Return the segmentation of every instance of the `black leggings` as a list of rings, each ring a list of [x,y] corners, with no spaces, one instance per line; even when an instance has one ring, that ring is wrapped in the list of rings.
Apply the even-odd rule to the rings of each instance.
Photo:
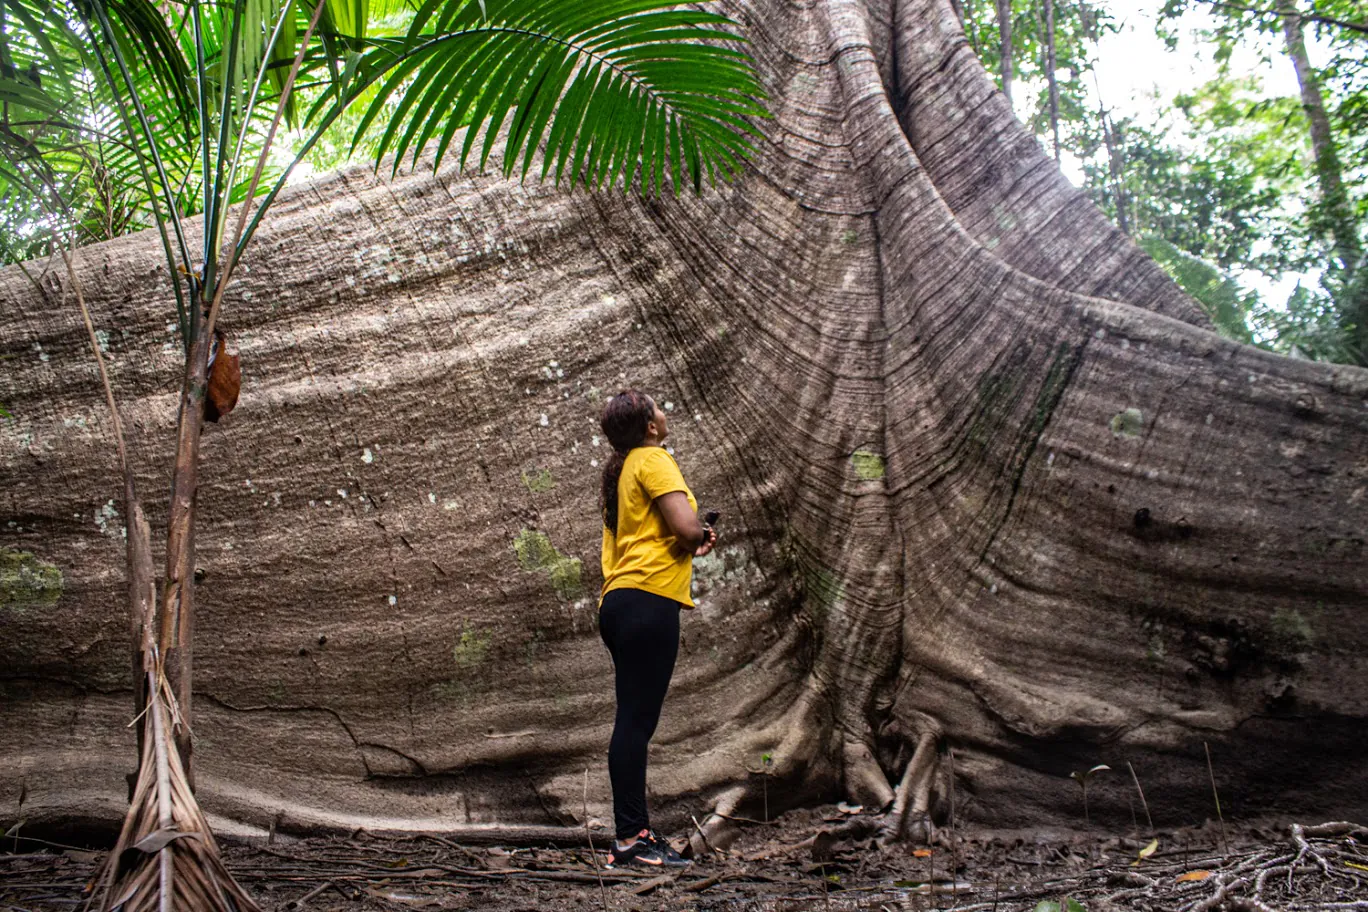
[[[647,746],[656,728],[677,656],[680,630],[680,603],[642,590],[616,589],[604,595],[599,614],[601,636],[610,651],[615,667],[616,716],[609,752],[609,770],[613,793],[616,836],[627,841],[650,826],[646,800]]]

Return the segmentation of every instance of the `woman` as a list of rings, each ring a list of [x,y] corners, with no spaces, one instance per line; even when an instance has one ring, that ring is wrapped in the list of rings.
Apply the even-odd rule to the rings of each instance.
[[[615,670],[616,718],[608,758],[614,801],[616,840],[607,865],[684,865],[689,864],[650,828],[645,795],[647,747],[657,724],[678,652],[681,607],[692,608],[691,589],[692,558],[707,555],[715,545],[716,535],[698,519],[697,504],[672,456],[661,446],[668,433],[666,416],[648,395],[628,389],[607,402],[600,425],[614,450],[602,478],[603,533],[602,560],[604,583],[600,611],[600,633],[612,656]]]

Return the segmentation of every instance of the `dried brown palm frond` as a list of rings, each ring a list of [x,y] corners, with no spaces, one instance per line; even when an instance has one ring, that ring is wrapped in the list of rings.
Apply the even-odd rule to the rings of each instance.
[[[146,674],[147,708],[138,722],[142,729],[142,756],[136,788],[119,839],[96,877],[98,908],[103,912],[168,912],[173,909],[211,912],[256,912],[259,908],[234,881],[224,865],[212,833],[195,800],[170,733],[176,713],[175,698],[158,670]]]

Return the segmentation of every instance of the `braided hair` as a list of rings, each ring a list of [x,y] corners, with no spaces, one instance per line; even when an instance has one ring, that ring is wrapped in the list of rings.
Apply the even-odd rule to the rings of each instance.
[[[636,390],[623,390],[606,403],[600,423],[601,429],[615,451],[603,469],[601,493],[602,516],[605,527],[616,536],[618,515],[618,485],[628,452],[641,445],[647,434],[649,422],[655,417],[655,403],[648,395]]]

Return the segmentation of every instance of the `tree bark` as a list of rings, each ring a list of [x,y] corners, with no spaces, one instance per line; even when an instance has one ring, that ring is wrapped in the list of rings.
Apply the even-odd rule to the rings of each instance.
[[[1285,359],[1219,338],[1197,306],[1065,179],[968,49],[949,0],[829,1],[811,8],[757,0],[723,7],[747,23],[775,106],[752,165],[740,181],[695,197],[647,201],[419,169],[388,181],[368,167],[323,177],[281,199],[224,305],[246,376],[239,408],[204,434],[196,556],[171,562],[184,582],[197,568],[195,702],[197,796],[206,811],[245,830],[403,829],[451,832],[580,823],[585,767],[592,768],[589,815],[610,818],[604,755],[612,723],[611,665],[595,631],[599,522],[594,499],[605,448],[595,425],[605,395],[627,385],[649,389],[671,414],[671,443],[698,499],[723,512],[720,550],[696,566],[697,594],[651,760],[653,813],[662,829],[691,830],[691,812],[723,843],[728,818],[845,797],[945,819],[952,747],[960,816],[1007,826],[1083,824],[1070,771],[1132,762],[1157,821],[1198,821],[1210,798],[1203,743],[1209,741],[1227,814],[1356,817],[1368,812],[1360,747],[1368,702],[1365,523],[1368,371]],[[117,482],[90,365],[72,314],[42,304],[18,270],[0,271],[0,351],[13,378],[0,435],[1,539],[61,568],[67,582],[55,607],[8,611],[0,651],[0,802],[27,788],[28,827],[121,817],[130,734],[118,519],[99,525]],[[156,238],[135,235],[84,252],[82,277],[97,325],[110,333],[111,380],[125,408],[142,491],[163,491],[176,457],[175,390],[185,377]],[[1089,810],[1102,827],[1129,823],[1125,782],[1089,784]]]
[[[1008,102],[1010,108],[1012,105],[1013,78],[1014,62],[1013,58],[1012,9],[1012,0],[996,0],[997,15],[1000,41],[1000,78],[1002,91]]]
[[[1368,364],[1368,284],[1356,278],[1363,259],[1363,250],[1351,202],[1343,183],[1342,168],[1318,77],[1310,62],[1305,43],[1302,16],[1295,0],[1277,0],[1277,8],[1282,18],[1285,51],[1292,62],[1298,79],[1302,102],[1309,124],[1315,170],[1323,209],[1343,289],[1345,322],[1355,324],[1354,340],[1360,364]]]

